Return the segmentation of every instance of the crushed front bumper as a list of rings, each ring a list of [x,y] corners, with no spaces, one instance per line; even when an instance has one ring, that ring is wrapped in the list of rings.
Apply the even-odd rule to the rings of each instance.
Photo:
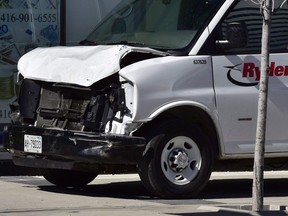
[[[3,139],[4,141],[4,148],[8,150],[12,155],[13,160],[16,165],[31,167],[46,168],[51,168],[72,169],[75,163],[81,163],[106,165],[113,164],[137,164],[143,153],[145,145],[145,139],[141,137],[137,137],[129,136],[98,133],[68,131],[53,129],[47,129],[25,126],[19,126],[13,125],[4,127]],[[42,138],[41,153],[24,152],[24,136],[26,135],[38,136]]]

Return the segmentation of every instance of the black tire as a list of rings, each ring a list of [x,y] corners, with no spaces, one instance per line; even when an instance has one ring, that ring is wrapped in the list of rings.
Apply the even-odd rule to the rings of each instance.
[[[152,137],[147,145],[143,159],[138,165],[140,178],[147,190],[157,197],[166,198],[191,198],[196,195],[205,187],[209,180],[212,170],[213,154],[211,146],[209,148],[209,141],[197,126],[188,126],[179,121],[168,121],[170,122],[165,122],[158,126]]]
[[[80,188],[85,186],[95,179],[98,175],[95,173],[90,173],[77,171],[71,170],[50,169],[42,169],[41,172],[44,178],[51,183],[57,186],[62,187],[71,187]]]

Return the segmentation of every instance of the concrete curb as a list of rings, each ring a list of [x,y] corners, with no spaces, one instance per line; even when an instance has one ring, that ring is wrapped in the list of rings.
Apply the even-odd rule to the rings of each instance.
[[[263,211],[257,212],[252,211],[252,205],[248,205],[222,206],[208,206],[202,205],[197,208],[199,210],[204,211],[215,212],[220,213],[216,215],[226,215],[230,214],[232,215],[236,214],[241,215],[262,216],[269,215],[274,216],[281,216],[288,215],[288,206],[270,205],[265,205]]]

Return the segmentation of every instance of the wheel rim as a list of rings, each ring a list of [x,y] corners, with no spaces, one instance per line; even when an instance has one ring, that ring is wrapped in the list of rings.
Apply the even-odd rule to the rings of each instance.
[[[189,183],[195,179],[199,172],[201,167],[201,162],[202,160],[200,151],[198,147],[194,141],[190,138],[185,136],[179,136],[175,137],[168,142],[167,143],[164,148],[161,155],[161,167],[164,174],[168,180],[174,184],[179,185],[184,185]]]

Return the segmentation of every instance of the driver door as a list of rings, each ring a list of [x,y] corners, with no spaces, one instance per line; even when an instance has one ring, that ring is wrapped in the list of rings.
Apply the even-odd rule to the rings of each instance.
[[[216,97],[216,104],[224,142],[225,154],[233,154],[254,153],[255,145],[257,114],[259,87],[261,55],[262,17],[259,11],[260,5],[256,4],[251,1],[239,1],[231,10],[221,23],[222,39],[225,39],[225,29],[228,23],[237,22],[244,22],[247,28],[247,44],[245,47],[233,49],[218,49],[218,52],[212,57],[213,67],[214,82]],[[288,120],[288,23],[288,5],[275,5],[275,9],[272,17],[270,49],[271,54],[270,59],[269,86],[268,101],[266,135],[266,152],[271,153],[288,152],[288,130],[287,126]]]

